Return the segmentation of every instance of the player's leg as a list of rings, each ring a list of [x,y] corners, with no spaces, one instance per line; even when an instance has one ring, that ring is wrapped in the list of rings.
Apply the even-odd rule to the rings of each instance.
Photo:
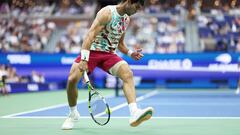
[[[148,107],[144,109],[138,109],[136,101],[136,97],[135,86],[134,82],[133,73],[129,66],[126,62],[122,62],[122,61],[114,65],[111,70],[113,71],[117,71],[116,74],[123,82],[123,90],[128,102],[131,116],[130,121],[130,125],[134,127],[137,126],[142,123],[142,122],[151,118],[153,112],[153,108],[152,107]]]
[[[79,81],[82,76],[82,74],[78,67],[78,63],[73,63],[72,67],[71,68],[70,73],[68,77],[67,86],[67,93],[69,106],[72,107],[76,106],[77,102],[78,92],[77,86]]]
[[[72,129],[74,125],[74,122],[78,120],[80,116],[77,110],[77,101],[78,93],[77,86],[79,81],[82,76],[83,73],[80,70],[78,66],[78,64],[81,60],[80,54],[76,59],[71,68],[70,73],[68,78],[67,87],[67,91],[68,101],[70,108],[70,113],[68,117],[65,121],[62,126],[62,129]],[[91,73],[94,69],[98,63],[98,59],[95,58],[98,58],[98,54],[95,53],[97,52],[93,52],[91,51],[88,63],[88,72]]]
[[[119,65],[116,76],[118,76],[123,82],[123,90],[124,94],[126,97],[128,104],[135,103],[136,103],[136,95],[134,82],[133,78],[133,74],[130,68],[126,62],[120,61],[122,62],[118,62],[122,64],[120,65]]]
[[[67,86],[67,94],[69,106],[70,108],[70,112],[68,117],[64,122],[62,126],[62,129],[68,130],[66,129],[72,129],[74,125],[74,122],[78,120],[80,116],[77,110],[77,101],[78,93],[77,86],[80,79],[82,75],[82,74],[78,67],[78,63],[73,63],[72,67],[71,68],[70,73],[68,77]]]

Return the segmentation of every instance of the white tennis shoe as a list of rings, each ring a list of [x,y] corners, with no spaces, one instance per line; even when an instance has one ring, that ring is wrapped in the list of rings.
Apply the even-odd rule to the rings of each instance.
[[[132,127],[136,127],[137,126],[143,122],[150,119],[152,117],[154,109],[152,107],[148,107],[144,109],[139,109],[135,112],[133,116],[131,116],[129,122]]]
[[[62,130],[69,130],[73,129],[75,122],[76,122],[80,119],[80,115],[78,111],[73,111],[75,112],[70,112],[70,113],[67,118],[64,122],[62,126]]]

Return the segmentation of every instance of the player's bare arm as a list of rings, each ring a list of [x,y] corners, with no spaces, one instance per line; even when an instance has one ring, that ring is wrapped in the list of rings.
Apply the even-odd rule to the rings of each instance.
[[[143,56],[142,52],[141,54],[142,49],[138,49],[135,51],[131,51],[133,50],[128,49],[124,41],[125,35],[125,33],[124,33],[121,38],[119,43],[118,48],[122,53],[126,54],[135,60],[140,60]]]
[[[81,61],[79,63],[79,67],[80,71],[84,71],[88,69],[87,64],[90,51],[89,52],[92,43],[97,35],[105,26],[111,19],[111,11],[107,8],[105,7],[98,12],[96,17],[87,34],[82,45],[81,56]]]
[[[119,43],[118,48],[122,53],[127,54],[129,49],[127,47],[124,41],[125,35],[125,33],[124,33],[121,38]]]

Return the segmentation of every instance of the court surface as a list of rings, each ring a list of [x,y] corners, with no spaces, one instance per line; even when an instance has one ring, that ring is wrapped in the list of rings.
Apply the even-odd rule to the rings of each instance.
[[[112,117],[107,126],[100,126],[94,123],[89,116],[87,108],[87,90],[79,90],[79,95],[78,108],[82,117],[76,125],[74,130],[66,131],[60,129],[62,123],[68,112],[66,93],[65,91],[58,91],[20,94],[16,94],[5,96],[0,96],[0,135],[36,135],[40,134],[51,135],[56,134],[73,135],[77,134],[92,135],[104,135],[109,134],[120,135],[127,134],[150,135],[232,135],[240,135],[240,95],[234,95],[234,91],[226,89],[222,90],[211,89],[205,90],[166,90],[160,89],[162,90],[138,90],[137,100],[141,108],[152,106],[155,110],[153,119],[150,120],[135,128],[130,127],[128,123],[129,113],[127,104],[124,96],[114,97],[114,90],[101,90],[100,92],[105,96],[112,110]]]

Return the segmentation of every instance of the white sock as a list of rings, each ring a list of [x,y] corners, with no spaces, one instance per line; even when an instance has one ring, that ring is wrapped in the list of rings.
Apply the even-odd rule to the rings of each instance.
[[[70,107],[70,112],[76,112],[77,110],[77,106],[72,106],[74,107]]]
[[[130,115],[133,116],[134,114],[138,109],[137,104],[135,103],[131,103],[127,106],[129,106]]]

